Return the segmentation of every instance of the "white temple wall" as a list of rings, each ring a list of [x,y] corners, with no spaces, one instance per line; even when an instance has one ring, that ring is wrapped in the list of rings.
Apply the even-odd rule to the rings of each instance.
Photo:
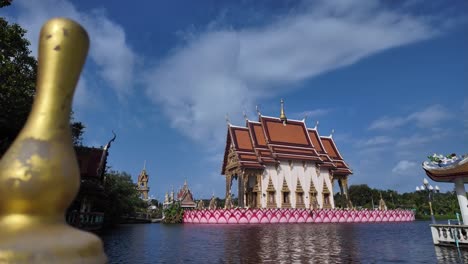
[[[321,209],[322,208],[324,207],[323,193],[324,187],[324,181],[330,193],[330,203],[332,208],[334,208],[333,190],[329,175],[329,170],[326,168],[320,168],[320,175],[318,181],[319,185],[317,186],[318,185],[315,186],[318,192],[318,196],[317,199]]]
[[[276,207],[280,209],[282,202],[282,193],[283,179],[286,179],[290,193],[290,199],[291,207],[296,208],[296,198],[297,179],[299,179],[304,193],[304,202],[306,208],[310,208],[310,200],[309,193],[311,179],[317,191],[317,201],[320,207],[323,208],[323,187],[325,182],[330,192],[330,201],[332,208],[334,208],[333,189],[329,176],[329,172],[327,168],[320,168],[318,176],[315,162],[305,162],[305,167],[302,161],[292,161],[291,167],[288,160],[281,160],[281,162],[277,169],[275,165],[267,165],[261,179],[261,208],[267,208],[267,202],[268,196],[267,189],[270,177],[271,177],[273,185],[275,189],[275,195]]]

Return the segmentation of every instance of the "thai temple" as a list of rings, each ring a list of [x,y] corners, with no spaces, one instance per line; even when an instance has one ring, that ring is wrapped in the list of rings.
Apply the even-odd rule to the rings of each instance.
[[[236,178],[238,185],[238,206],[246,208],[297,208],[318,209],[335,208],[333,196],[333,189],[335,181],[339,184],[341,194],[346,197],[348,207],[352,207],[348,194],[348,177],[353,172],[346,163],[338,150],[332,136],[320,136],[318,129],[318,121],[314,128],[307,128],[305,120],[295,120],[287,119],[284,108],[284,101],[281,100],[280,117],[271,117],[262,115],[257,107],[258,121],[249,120],[244,114],[246,121],[245,126],[235,126],[228,121],[226,141],[222,172],[226,180],[226,207],[230,208],[232,182]]]
[[[107,163],[107,159],[111,145],[111,143],[115,141],[116,136],[114,133],[114,136],[104,147],[100,148],[77,146],[74,147],[77,158],[80,174],[81,184],[77,195],[68,209],[66,213],[66,220],[70,225],[87,230],[96,230],[101,228],[104,220],[104,209],[108,201],[104,192],[105,176],[105,171]]]
[[[196,208],[197,205],[193,198],[191,191],[188,186],[187,181],[184,181],[184,184],[177,194],[176,198],[173,190],[169,196],[167,192],[166,191],[165,199],[163,204],[166,209],[169,205],[170,205],[176,202],[179,203],[181,208],[187,209],[191,209]]]

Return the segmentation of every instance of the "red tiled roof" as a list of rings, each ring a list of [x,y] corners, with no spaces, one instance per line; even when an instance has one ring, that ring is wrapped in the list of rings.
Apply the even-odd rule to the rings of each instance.
[[[258,122],[247,120],[246,127],[241,127],[229,125],[224,158],[222,169],[222,174],[225,174],[225,169],[230,148],[232,142],[240,164],[244,168],[264,168],[264,164],[271,163],[277,163],[279,159],[304,160],[314,161],[318,163],[323,167],[327,167],[339,173],[351,174],[351,171],[340,155],[332,138],[320,137],[316,129],[308,129],[303,121],[292,120],[288,120],[285,126],[279,118],[260,116]]]
[[[338,150],[334,141],[331,137],[320,137],[322,143],[327,153],[334,165],[337,169],[334,172],[334,174],[351,174],[352,172],[348,166],[344,161]]]

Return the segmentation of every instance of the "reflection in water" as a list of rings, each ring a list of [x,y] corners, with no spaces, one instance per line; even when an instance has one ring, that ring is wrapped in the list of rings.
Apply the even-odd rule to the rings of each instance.
[[[153,224],[125,225],[102,235],[107,253],[111,263],[278,263],[431,263],[460,263],[456,249],[433,247],[428,222],[411,222],[409,223],[376,223],[372,224],[356,223],[330,224],[277,224],[255,225],[175,225]],[[461,256],[468,264],[468,252],[462,250]]]
[[[448,247],[442,247],[436,246],[435,249],[435,253],[437,257],[438,263],[468,263],[468,252],[462,250],[458,251],[456,249]]]

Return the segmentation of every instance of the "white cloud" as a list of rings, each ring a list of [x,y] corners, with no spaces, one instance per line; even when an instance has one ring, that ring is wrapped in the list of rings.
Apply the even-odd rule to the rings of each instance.
[[[371,123],[370,127],[368,128],[372,130],[379,129],[385,130],[386,129],[394,129],[400,127],[409,123],[413,123],[420,127],[429,128],[434,126],[447,119],[451,118],[451,116],[446,108],[438,104],[430,106],[425,109],[410,114],[406,117],[390,117],[386,116],[379,119]]]
[[[391,129],[399,127],[407,123],[409,121],[405,118],[399,117],[392,118],[387,116],[385,116],[371,123],[369,129]]]
[[[133,72],[136,59],[136,55],[126,42],[124,29],[119,25],[108,19],[104,12],[98,10],[94,10],[86,13],[78,11],[73,4],[65,0],[53,0],[37,1],[19,0],[14,2],[18,9],[18,15],[15,19],[21,26],[28,30],[27,37],[31,42],[31,48],[33,55],[37,55],[38,40],[40,29],[45,22],[54,17],[65,17],[73,19],[83,25],[88,32],[90,39],[90,57],[94,63],[98,66],[98,71],[101,77],[109,83],[115,90],[120,98],[130,92],[130,87],[133,80]]]
[[[380,145],[384,145],[393,142],[393,139],[387,136],[377,136],[364,140],[358,141],[357,145],[361,147],[370,147]]]
[[[309,110],[298,113],[292,113],[291,116],[297,119],[301,119],[306,117],[307,120],[313,121],[314,124],[316,120],[313,119],[323,116],[328,114],[333,111],[330,109],[315,109],[313,110]]]
[[[417,169],[419,169],[417,163],[413,161],[403,160],[402,160],[397,163],[397,164],[392,170],[393,173],[401,175],[407,175],[412,173]]]
[[[314,1],[314,6],[305,8],[299,13],[285,15],[270,24],[236,30],[212,29],[188,39],[185,45],[175,50],[147,73],[145,79],[148,94],[154,102],[162,106],[172,125],[186,135],[196,140],[222,142],[225,136],[224,115],[228,113],[241,123],[242,109],[253,109],[256,102],[266,96],[274,96],[293,88],[295,82],[299,82],[325,72],[354,63],[365,57],[384,50],[429,38],[438,33],[436,28],[429,23],[428,17],[419,17],[387,10],[374,1],[347,2],[343,1]]]

